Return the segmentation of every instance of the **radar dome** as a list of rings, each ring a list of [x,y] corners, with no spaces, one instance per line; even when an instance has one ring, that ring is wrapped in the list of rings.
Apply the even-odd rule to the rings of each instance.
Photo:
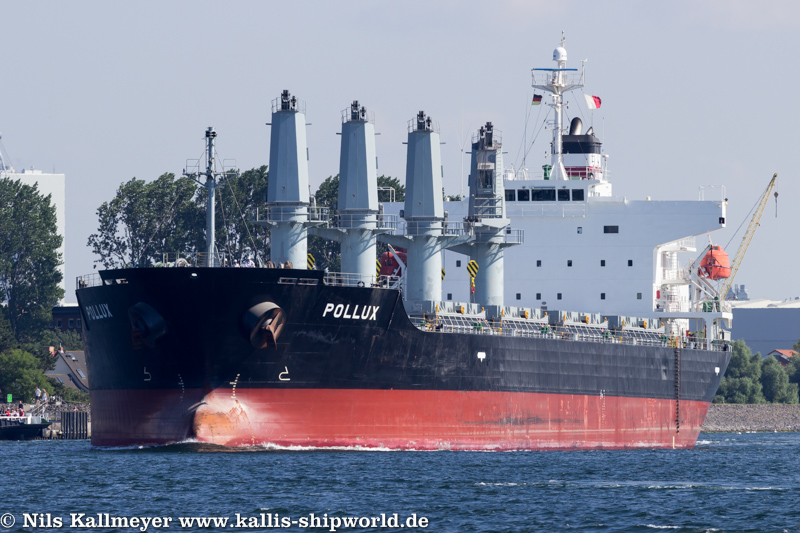
[[[558,46],[554,51],[553,56],[553,60],[556,61],[566,61],[567,59],[567,53],[564,47]]]

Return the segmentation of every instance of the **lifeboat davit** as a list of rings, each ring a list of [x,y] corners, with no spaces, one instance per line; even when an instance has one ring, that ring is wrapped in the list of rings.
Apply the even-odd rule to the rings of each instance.
[[[402,276],[402,268],[397,259],[391,252],[387,251],[382,254],[380,260],[380,276]],[[401,249],[396,249],[396,254],[404,264],[407,262],[407,254],[405,250]]]
[[[699,274],[703,277],[713,280],[728,278],[731,273],[729,256],[722,247],[712,245],[702,260],[699,269]]]

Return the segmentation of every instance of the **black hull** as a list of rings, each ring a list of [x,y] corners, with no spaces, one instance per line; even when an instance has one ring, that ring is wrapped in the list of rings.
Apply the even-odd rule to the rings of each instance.
[[[165,435],[165,441],[198,437],[197,410],[211,393],[230,390],[233,400],[263,391],[383,391],[488,393],[581,399],[587,405],[600,398],[659,401],[659,414],[654,420],[634,423],[637,427],[647,423],[678,432],[684,419],[694,426],[701,423],[728,363],[730,352],[549,338],[423,331],[415,327],[406,315],[399,292],[393,290],[325,285],[321,272],[271,269],[214,269],[168,268],[103,271],[107,284],[78,290],[92,380],[92,396],[115,405],[114,397],[162,394],[163,404],[135,413],[121,405],[108,415],[111,420],[129,419],[123,426],[149,435]],[[263,348],[253,348],[246,317],[249,308],[268,301],[283,310],[285,323],[275,343]],[[103,419],[94,418],[94,433],[103,435]],[[701,410],[703,414],[680,413],[681,404]]]
[[[36,438],[42,436],[42,431],[50,426],[50,423],[30,424],[23,423],[13,420],[4,419],[0,421],[0,440],[10,440],[14,441],[31,440]]]

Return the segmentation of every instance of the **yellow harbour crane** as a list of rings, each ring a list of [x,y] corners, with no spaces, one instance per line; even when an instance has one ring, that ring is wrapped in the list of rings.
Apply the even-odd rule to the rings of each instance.
[[[719,300],[725,300],[746,252],[758,226],[760,225],[760,220],[766,207],[767,202],[771,193],[775,186],[777,177],[777,172],[773,176],[758,203],[752,217],[747,229],[738,248],[735,256],[731,262],[730,267],[730,275],[723,284],[719,292]],[[776,192],[774,197],[776,201],[776,217],[777,215],[777,203],[778,193]]]

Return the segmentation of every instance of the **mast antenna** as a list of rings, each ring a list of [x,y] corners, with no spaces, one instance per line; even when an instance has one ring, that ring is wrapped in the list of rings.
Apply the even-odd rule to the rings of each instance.
[[[562,143],[563,128],[562,124],[564,103],[563,98],[564,94],[584,86],[585,62],[582,62],[581,74],[578,74],[578,68],[566,68],[567,52],[565,48],[565,35],[562,30],[561,44],[553,51],[553,61],[557,63],[555,68],[532,68],[532,88],[550,92],[552,96],[552,103],[548,105],[553,108],[555,115],[553,126],[553,136],[551,152],[552,175],[551,180],[565,180],[569,179],[563,164]]]
[[[215,162],[216,156],[214,143],[217,133],[213,127],[208,127],[205,133],[206,143],[206,171],[200,171],[200,161],[195,159],[194,172],[188,172],[184,170],[183,175],[190,178],[207,189],[206,218],[206,259],[205,266],[219,266],[220,262],[218,255],[215,251],[215,190],[228,179],[237,175],[235,170],[227,170],[223,168],[222,172],[216,171]],[[200,181],[200,176],[205,176],[205,182]],[[187,161],[187,168],[193,167]]]

